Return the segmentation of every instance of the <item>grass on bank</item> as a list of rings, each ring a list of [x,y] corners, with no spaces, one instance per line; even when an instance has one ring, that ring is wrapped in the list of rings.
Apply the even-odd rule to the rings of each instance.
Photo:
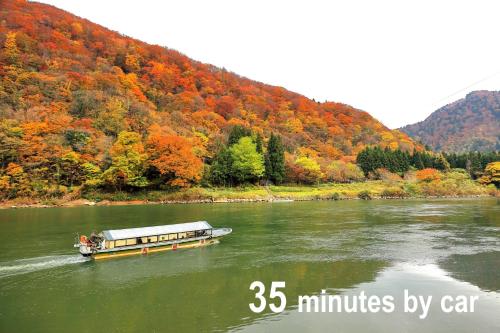
[[[461,196],[498,195],[498,191],[493,185],[487,186],[480,185],[461,172],[448,172],[441,175],[439,179],[428,181],[420,181],[415,179],[385,180],[372,180],[363,182],[343,183],[332,183],[313,185],[279,185],[261,186],[251,185],[236,187],[211,187],[207,188],[197,187],[172,192],[166,191],[150,191],[109,193],[98,191],[87,192],[82,196],[86,199],[96,201],[127,201],[136,200],[158,202],[211,201],[215,202],[239,200],[274,200],[279,199],[306,200],[331,200],[361,198],[361,199],[380,198],[436,197]]]
[[[348,183],[332,183],[312,185],[276,185],[265,186],[249,185],[237,187],[195,187],[174,191],[147,190],[132,192],[108,192],[101,190],[94,190],[82,192],[80,188],[75,188],[62,197],[34,198],[17,198],[1,204],[5,207],[20,205],[29,205],[38,204],[51,206],[84,199],[96,202],[108,201],[113,202],[135,201],[144,202],[216,202],[239,201],[264,201],[285,199],[298,200],[328,200],[386,198],[405,198],[491,195],[500,196],[500,192],[494,185],[484,186],[474,181],[464,172],[451,171],[446,173],[441,173],[439,178],[428,181],[417,180],[415,177],[395,178]]]

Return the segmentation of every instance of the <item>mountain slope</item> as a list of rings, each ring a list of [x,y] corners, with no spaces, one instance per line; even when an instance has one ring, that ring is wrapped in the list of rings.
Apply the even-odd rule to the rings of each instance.
[[[418,123],[402,127],[401,130],[417,140],[421,140],[425,144],[436,150],[452,152],[473,151],[485,151],[500,150],[500,91],[475,91],[470,93],[464,98],[440,108],[423,121]]]
[[[187,163],[197,159],[208,165],[235,125],[242,125],[263,138],[265,143],[273,132],[280,135],[287,153],[293,158],[302,154],[314,159],[324,168],[337,158],[351,159],[367,145],[373,144],[410,151],[417,145],[405,134],[389,129],[365,112],[344,104],[331,102],[319,103],[283,88],[256,82],[219,68],[193,60],[173,50],[135,40],[48,5],[20,0],[0,0],[0,65],[0,177],[4,179],[3,187],[8,190],[14,182],[28,184],[30,188],[45,188],[49,185],[59,188],[59,184],[78,185],[102,173],[102,178],[127,179],[143,186],[143,177],[156,178],[144,171],[154,154],[165,170],[181,172],[192,166],[190,181],[199,181],[199,170],[203,169],[202,163]]]

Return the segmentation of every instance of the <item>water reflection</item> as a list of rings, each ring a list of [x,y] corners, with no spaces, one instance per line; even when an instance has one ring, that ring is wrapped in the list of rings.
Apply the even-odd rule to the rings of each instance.
[[[300,202],[281,204],[259,203],[254,204],[99,207],[11,210],[0,211],[0,332],[25,331],[65,332],[69,326],[77,331],[94,331],[97,326],[120,332],[155,331],[179,331],[186,332],[239,330],[253,332],[344,331],[348,332],[479,331],[483,332],[500,331],[498,319],[500,280],[500,207],[495,200],[385,200],[381,201]],[[235,231],[218,245],[204,248],[97,262],[87,261],[75,254],[72,243],[75,232],[182,222],[206,219],[215,226],[229,226]],[[390,314],[297,314],[297,296],[315,294],[324,289],[333,294],[352,295],[363,290],[367,293],[399,296],[405,288],[415,293],[428,294],[437,298],[446,293],[480,296],[479,309],[473,314],[445,315],[433,307],[428,318],[422,321],[416,316],[399,312]],[[253,280],[261,280],[268,288],[272,281],[286,281],[287,308],[283,314],[253,314],[247,306],[255,297],[248,287]]]
[[[440,262],[439,266],[448,271],[450,275],[459,280],[468,282],[476,286],[485,291],[500,291],[500,252],[484,252],[468,255],[461,255],[455,254]]]
[[[365,282],[343,291],[329,285],[324,287],[331,293],[353,297],[363,292],[369,296],[374,295],[381,297],[388,295],[394,296],[395,311],[391,313],[347,313],[343,312],[323,313],[299,313],[296,306],[277,316],[260,318],[252,323],[231,328],[233,332],[323,332],[327,331],[346,332],[439,332],[447,331],[452,332],[492,332],[500,330],[500,318],[497,313],[500,306],[500,294],[496,292],[487,292],[468,282],[460,281],[454,278],[446,271],[436,264],[417,265],[405,263],[400,263],[385,269],[371,282]],[[475,303],[475,313],[444,313],[441,308],[441,298],[448,295],[454,298],[459,295],[480,297]],[[414,313],[404,313],[403,297],[405,288],[411,295],[432,296],[430,310],[428,316],[424,319],[418,318],[422,311],[418,310]],[[314,294],[320,293],[319,288]]]

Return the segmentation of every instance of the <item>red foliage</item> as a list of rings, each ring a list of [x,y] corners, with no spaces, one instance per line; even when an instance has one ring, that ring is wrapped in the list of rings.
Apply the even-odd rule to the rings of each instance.
[[[127,37],[48,5],[26,1],[2,0],[0,9],[0,109],[14,142],[22,141],[23,146],[12,160],[20,162],[25,170],[43,169],[48,175],[62,153],[74,150],[101,168],[109,166],[109,150],[120,131],[135,131],[148,140],[150,163],[162,174],[170,173],[169,183],[183,186],[199,180],[203,162],[192,152],[192,143],[202,137],[206,141],[196,153],[202,157],[211,157],[218,148],[218,143],[234,124],[242,124],[262,134],[264,140],[273,132],[280,135],[288,151],[294,151],[300,147],[307,147],[321,157],[322,165],[333,159],[354,155],[368,143],[413,150],[415,145],[405,134],[390,130],[366,113],[344,104],[330,102],[319,103],[283,88],[256,82],[219,68],[192,60],[177,51],[146,43]],[[151,133],[149,129],[154,123],[160,126],[164,134]]]

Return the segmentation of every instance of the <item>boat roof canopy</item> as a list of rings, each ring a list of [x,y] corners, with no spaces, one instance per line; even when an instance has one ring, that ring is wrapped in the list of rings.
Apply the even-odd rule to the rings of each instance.
[[[208,222],[204,221],[198,221],[187,223],[166,225],[158,226],[154,226],[138,228],[123,229],[113,230],[106,230],[102,232],[106,240],[117,240],[133,238],[168,234],[192,231],[212,229],[212,226]]]

